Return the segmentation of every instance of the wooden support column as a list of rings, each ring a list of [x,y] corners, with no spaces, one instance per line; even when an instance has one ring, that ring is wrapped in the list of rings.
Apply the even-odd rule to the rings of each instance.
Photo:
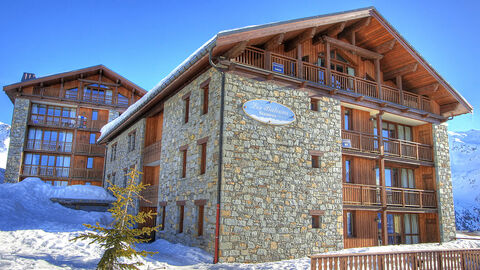
[[[64,78],[61,78],[60,91],[59,95],[61,99],[62,98],[65,98],[65,94],[64,83]]]
[[[79,83],[79,87],[77,93],[77,100],[81,100],[81,98],[83,95],[83,83],[81,80]]]
[[[135,89],[132,89],[131,93],[131,97],[130,100],[129,105],[132,105],[134,103],[134,99]]]
[[[72,151],[70,157],[71,157],[70,164],[69,173],[69,177],[68,181],[70,185],[71,183],[71,179],[73,174],[74,166],[74,159],[76,151],[76,146],[78,142],[78,136],[77,132],[79,127],[80,122],[79,121],[79,106],[77,106],[76,109],[76,122],[75,126],[74,131],[72,142],[74,142],[72,145]]]
[[[403,94],[403,86],[402,77],[401,75],[397,75],[396,78],[396,83],[397,87],[399,90],[399,101],[402,106],[403,104],[403,99],[404,101]]]
[[[326,76],[325,81],[327,86],[331,86],[331,66],[330,61],[331,63],[330,54],[330,42],[326,41],[325,44],[325,58],[326,72]]]
[[[298,44],[297,47],[297,77],[301,79],[303,79],[303,73],[302,56],[302,44]]]
[[[383,122],[382,118],[383,112],[380,112],[377,116],[377,133],[379,150],[380,154],[378,162],[380,183],[381,187],[382,214],[382,244],[384,245],[388,244],[387,220],[386,216],[387,200],[386,194],[385,171],[384,147],[382,132],[382,128]]]
[[[383,99],[382,86],[382,81],[380,67],[380,58],[379,60],[378,58],[374,60],[375,66],[376,79],[377,83],[378,93],[378,97],[379,99]]]

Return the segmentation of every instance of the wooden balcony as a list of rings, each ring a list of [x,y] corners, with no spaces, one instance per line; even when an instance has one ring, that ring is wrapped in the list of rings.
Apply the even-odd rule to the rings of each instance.
[[[107,121],[97,120],[79,120],[78,128],[81,129],[92,130],[99,131],[103,126],[107,124]]]
[[[433,162],[433,148],[431,145],[397,139],[387,138],[383,138],[384,152],[386,156],[395,157],[413,160],[422,161]],[[379,145],[378,136],[371,134],[348,130],[342,130],[342,139],[346,140],[350,140],[351,147],[343,147],[346,149],[365,153],[376,154],[380,153],[378,145]]]
[[[144,164],[150,164],[159,161],[161,156],[161,141],[158,141],[154,143],[149,145],[144,148],[144,157],[143,155],[144,160]]]
[[[43,166],[37,165],[23,165],[22,171],[22,175],[25,176],[35,176],[39,177],[58,178],[68,178],[69,176],[70,168],[56,167]]]
[[[80,154],[97,155],[104,155],[105,153],[105,146],[101,145],[93,144],[82,144],[78,143],[80,144],[76,144],[75,148],[75,152]]]
[[[139,194],[144,198],[140,200],[140,206],[145,207],[157,207],[158,199],[158,185],[150,185],[145,187],[147,188],[143,190],[143,191]]]
[[[112,97],[103,96],[83,97],[79,98],[77,92],[71,93],[65,92],[62,98],[62,90],[59,88],[53,88],[49,87],[47,88],[37,88],[33,89],[32,95],[39,97],[44,97],[60,99],[65,99],[73,101],[78,101],[92,104],[112,106],[123,107],[127,107],[129,106],[128,102],[121,101],[117,101]]]
[[[57,152],[68,153],[72,151],[72,142],[56,142],[52,141],[34,140],[27,140],[26,148],[27,150],[40,151]]]
[[[101,181],[103,177],[103,170],[95,169],[72,169],[71,177],[75,179],[83,179],[95,181]]]
[[[49,127],[62,128],[75,128],[76,126],[76,119],[71,118],[51,117],[43,116],[45,117],[37,117],[39,116],[34,117],[32,116],[27,124],[32,125]]]
[[[376,82],[338,72],[331,70],[331,78],[326,80],[327,69],[313,64],[279,54],[273,53],[254,47],[247,47],[244,52],[232,60],[234,62],[262,69],[269,70],[288,76],[297,78],[311,82],[328,86],[333,88],[355,93],[361,96],[365,96],[390,102],[416,109],[425,111],[432,112],[431,100],[424,96],[405,91],[402,91],[393,87],[382,85],[382,94],[381,96]]]
[[[385,187],[386,199],[386,206],[397,207],[429,208],[437,208],[436,192],[432,190],[426,190],[392,187]],[[346,205],[373,206],[381,206],[382,204],[381,196],[383,189],[381,186],[367,185],[343,183],[343,203]]]

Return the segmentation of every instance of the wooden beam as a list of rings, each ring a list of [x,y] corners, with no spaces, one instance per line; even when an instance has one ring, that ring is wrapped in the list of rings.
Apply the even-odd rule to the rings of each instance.
[[[101,84],[107,86],[117,87],[121,85],[119,84],[112,83],[97,81],[93,80],[81,79],[77,79],[80,81],[88,83],[94,83]]]
[[[384,81],[392,79],[396,77],[397,76],[402,76],[416,71],[418,67],[418,63],[411,63],[390,71],[389,72],[385,72],[383,77]]]
[[[264,49],[267,50],[273,50],[282,44],[284,40],[285,33],[282,33],[275,36],[269,40],[264,44]]]
[[[396,42],[396,39],[392,39],[392,40],[385,42],[378,46],[373,49],[373,51],[378,52],[376,53],[384,54],[388,52],[393,49],[394,46]]]
[[[419,95],[425,95],[434,93],[438,91],[440,84],[438,83],[435,83],[428,85],[414,89],[413,89],[410,91]]]
[[[313,27],[303,32],[302,33],[286,43],[285,46],[285,51],[288,52],[294,49],[301,43],[305,41],[313,38],[316,32],[317,27]]]
[[[327,35],[331,37],[335,37],[344,29],[346,22],[341,22],[343,23],[336,24],[330,27],[326,30],[316,34],[312,39],[312,45],[316,45],[323,42],[322,36],[325,35]]]
[[[379,59],[383,58],[383,55],[351,44],[343,41],[326,36],[323,36],[324,41],[332,44],[333,46],[338,47],[357,53],[357,54],[366,58],[373,59]]]
[[[348,27],[341,33],[337,36],[340,38],[347,38],[351,36],[351,33],[354,33],[369,25],[372,17],[367,17]]]
[[[343,31],[346,24],[346,22],[341,22],[343,23],[336,24],[333,26],[327,29],[327,35],[331,37],[336,37],[339,33]]]
[[[452,103],[446,104],[440,106],[440,113],[443,114],[449,112],[451,112],[457,110],[460,105],[460,103],[456,102]]]
[[[243,42],[238,43],[233,47],[225,53],[222,55],[227,59],[231,59],[236,57],[242,53],[245,49],[248,43],[248,40],[241,41]]]
[[[359,96],[355,98],[355,101],[360,102],[358,101],[363,101],[364,97],[365,96]]]

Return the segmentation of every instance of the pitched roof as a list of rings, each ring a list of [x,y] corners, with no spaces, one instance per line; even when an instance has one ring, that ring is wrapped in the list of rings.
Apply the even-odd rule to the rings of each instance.
[[[472,112],[474,108],[425,61],[423,57],[398,33],[378,12],[374,7],[368,7],[360,9],[323,15],[266,24],[262,25],[252,26],[229,30],[219,32],[187,58],[168,75],[163,79],[151,90],[118,118],[104,126],[98,142],[103,142],[121,130],[126,127],[140,115],[147,110],[157,102],[166,96],[168,92],[181,85],[178,81],[182,80],[190,76],[194,75],[194,72],[199,70],[199,66],[204,65],[208,65],[208,54],[211,49],[213,55],[220,55],[240,42],[247,40],[254,44],[262,44],[272,37],[282,33],[286,34],[284,40],[294,37],[306,29],[316,27],[325,30],[336,23],[347,22],[352,25],[362,19],[369,17],[374,18],[377,22],[376,26],[380,25],[392,37],[396,39],[401,46],[402,53],[409,54],[409,57],[413,57],[412,61],[416,61],[420,63],[422,67],[422,72],[433,78],[441,84],[447,96],[443,102],[452,102],[451,96],[462,106],[455,115]],[[365,39],[364,43],[368,45],[370,39]],[[393,64],[390,68],[394,68]]]
[[[102,74],[106,75],[108,77],[118,79],[120,80],[122,84],[129,88],[134,89],[139,92],[143,95],[147,93],[143,88],[135,84],[124,77],[103,65],[98,65],[89,67],[71,71],[45,76],[32,79],[4,86],[3,89],[7,93],[11,90],[35,84],[59,81],[63,78],[64,79],[71,77],[74,78],[78,77],[81,74],[87,76],[91,74],[98,74],[99,70],[102,70]]]

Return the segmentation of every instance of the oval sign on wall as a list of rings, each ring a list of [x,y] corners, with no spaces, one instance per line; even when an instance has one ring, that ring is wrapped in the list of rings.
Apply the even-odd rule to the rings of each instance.
[[[291,123],[295,120],[295,113],[289,108],[281,104],[275,102],[264,100],[251,100],[243,103],[243,109],[246,114],[250,117],[260,122],[275,125],[285,125]]]

